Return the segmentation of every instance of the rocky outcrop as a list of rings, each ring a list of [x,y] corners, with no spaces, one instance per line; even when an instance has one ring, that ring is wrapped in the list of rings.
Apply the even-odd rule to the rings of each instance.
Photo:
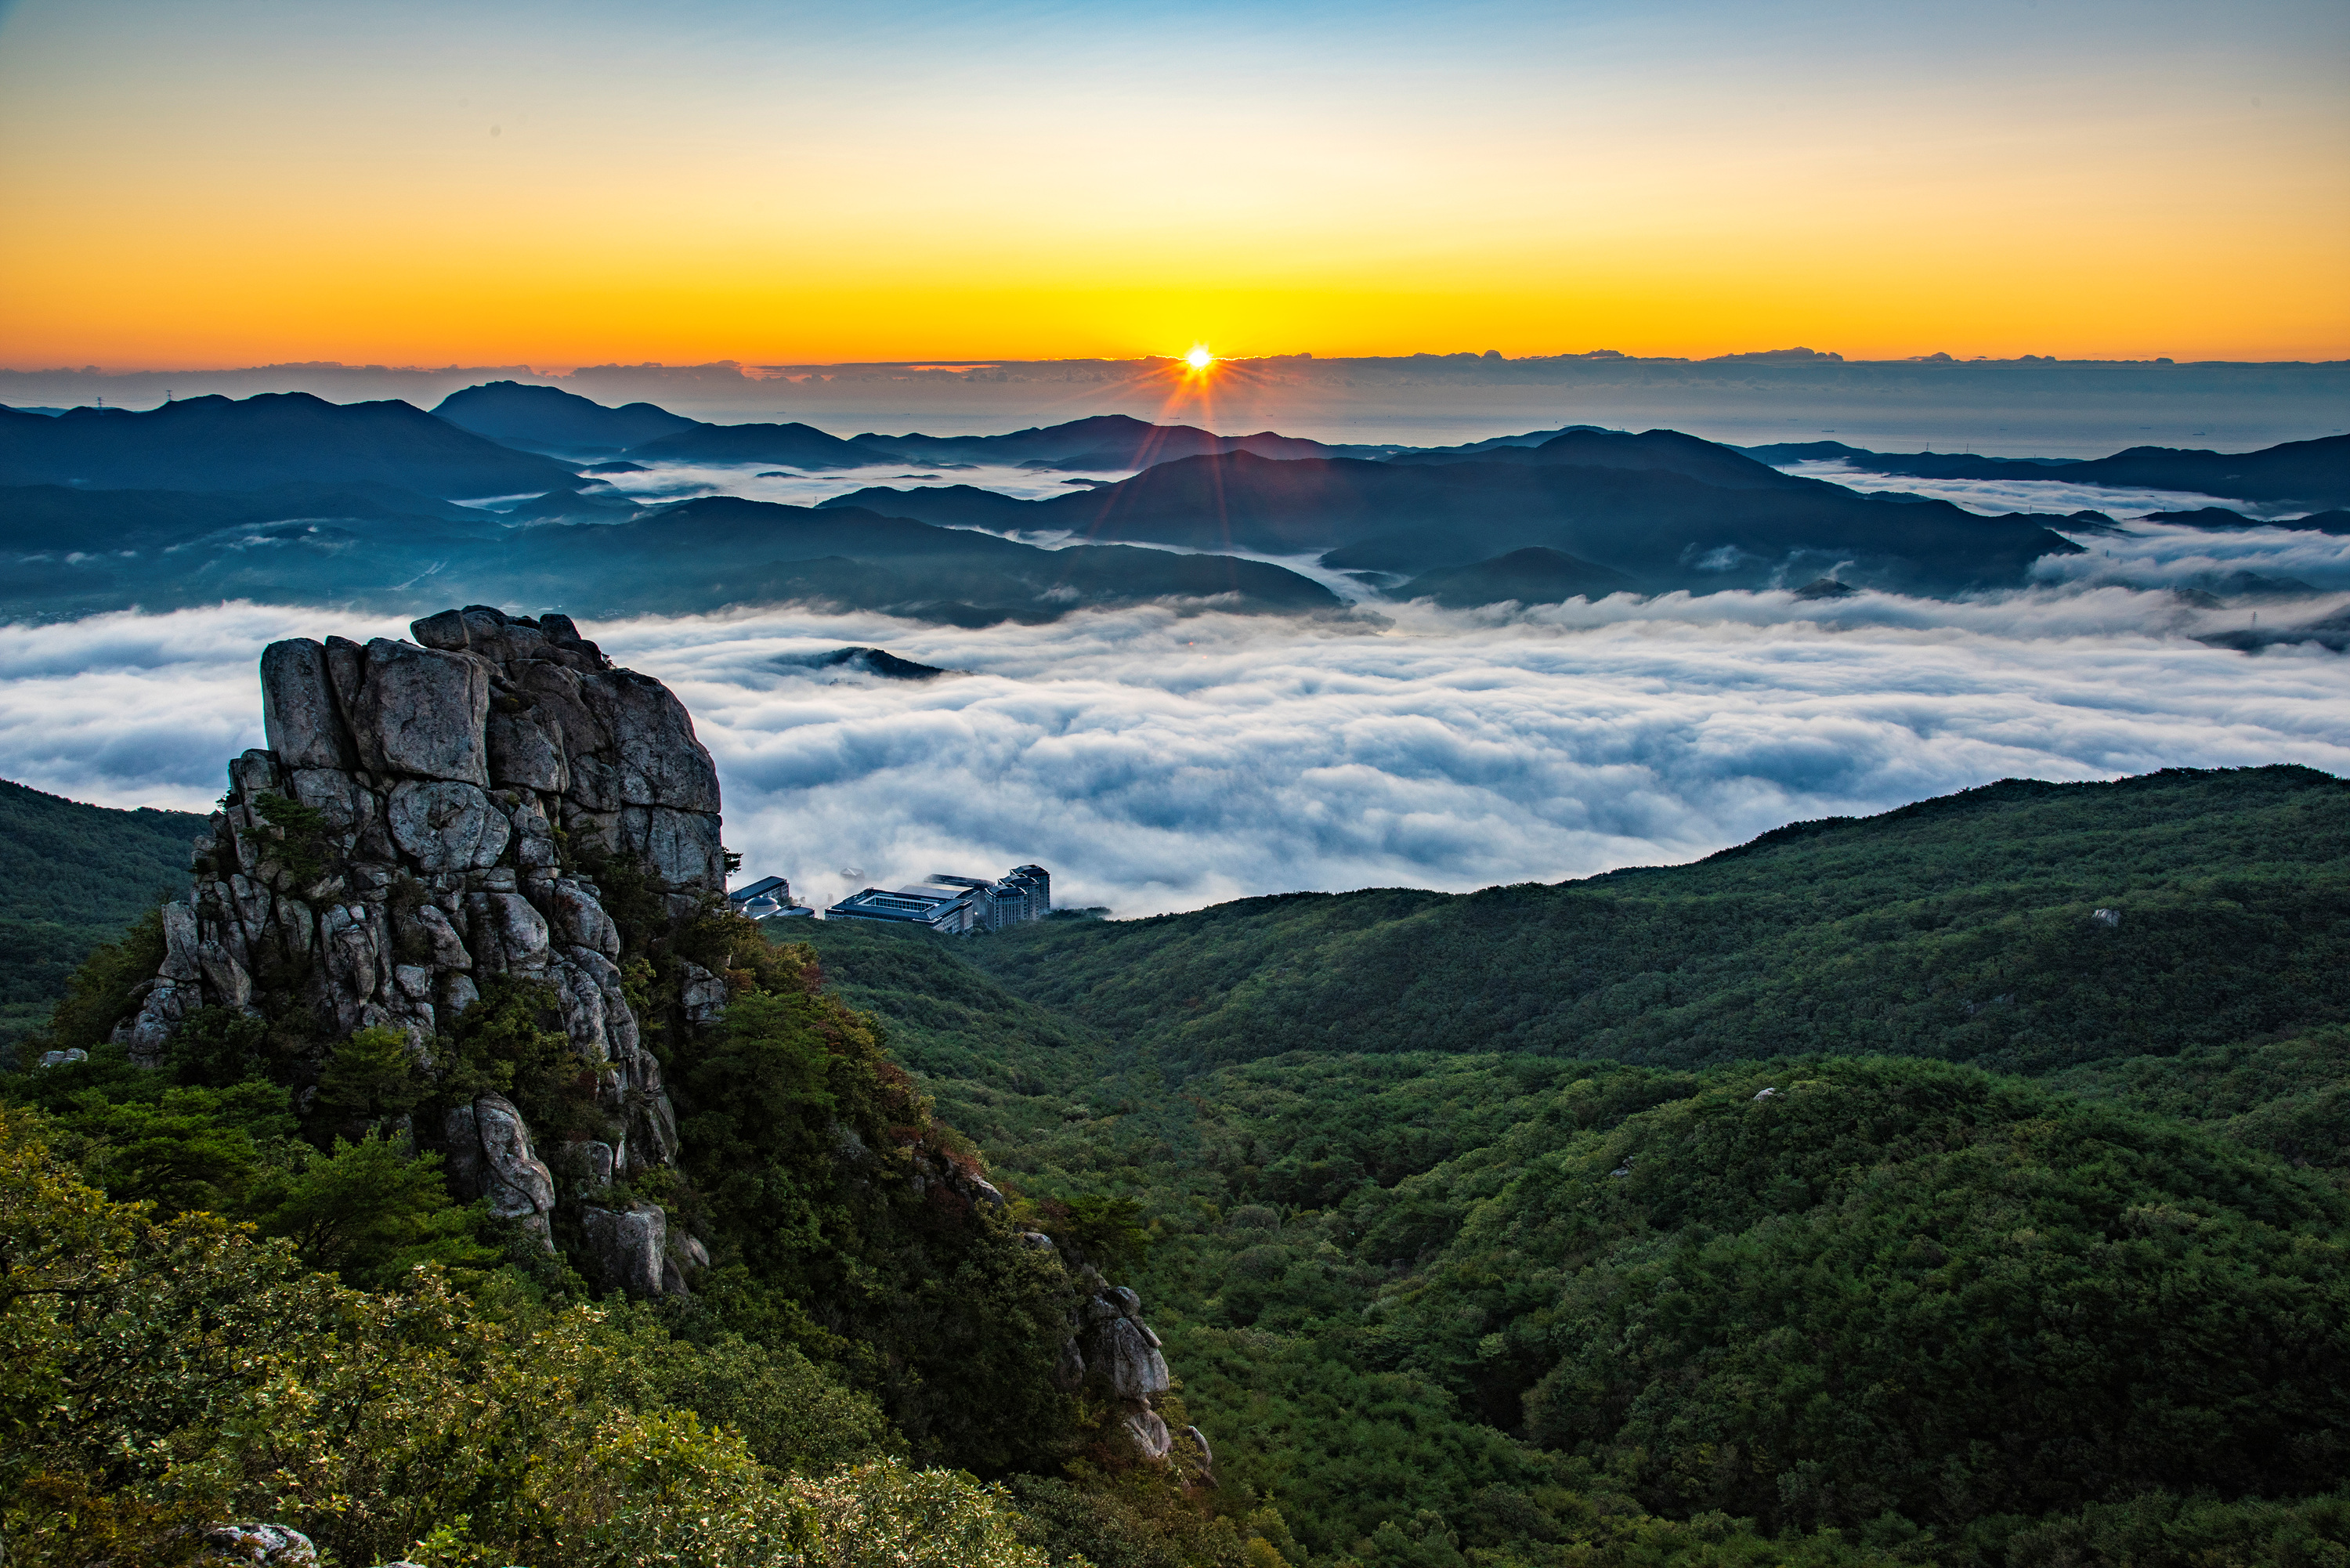
[[[1078,1277],[1096,1287],[1076,1308],[1071,1334],[1062,1345],[1054,1379],[1067,1390],[1087,1386],[1112,1403],[1115,1427],[1142,1458],[1156,1462],[1168,1461],[1174,1449],[1173,1437],[1156,1405],[1173,1386],[1159,1337],[1142,1320],[1139,1298],[1131,1288],[1102,1286],[1095,1270],[1083,1268]],[[1204,1437],[1197,1438],[1203,1468],[1209,1456]]]
[[[616,1132],[588,1161],[595,1180],[573,1183],[580,1194],[676,1158],[676,1117],[623,983],[620,933],[588,867],[630,857],[674,916],[690,916],[724,888],[718,778],[681,702],[657,680],[617,667],[565,617],[517,618],[478,605],[415,621],[410,640],[292,639],[270,645],[260,660],[265,750],[248,751],[229,765],[229,792],[194,850],[192,895],[162,909],[165,958],[115,1035],[138,1063],[158,1064],[178,1025],[204,1004],[275,1017],[303,1009],[323,1034],[384,1026],[402,1033],[427,1074],[439,1070],[434,1050],[495,974],[516,975],[548,985],[564,1031]],[[547,1239],[557,1185],[513,1104],[487,1094],[449,1112],[440,1130],[453,1186]],[[615,1281],[632,1290],[679,1273],[658,1241],[648,1266],[633,1241]],[[692,997],[694,1023],[723,1010],[719,983]],[[614,1235],[649,1223],[625,1210]]]

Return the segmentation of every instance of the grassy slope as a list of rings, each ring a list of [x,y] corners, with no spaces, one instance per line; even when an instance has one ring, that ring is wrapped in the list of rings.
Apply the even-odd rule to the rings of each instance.
[[[176,896],[186,888],[189,842],[204,825],[203,816],[151,810],[114,811],[67,800],[0,780],[0,1051],[39,1025],[64,990],[65,981],[92,947],[114,939],[161,896]]]

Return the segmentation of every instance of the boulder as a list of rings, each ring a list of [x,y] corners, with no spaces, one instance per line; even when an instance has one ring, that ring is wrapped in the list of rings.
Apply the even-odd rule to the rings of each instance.
[[[1154,1461],[1163,1461],[1169,1458],[1172,1448],[1171,1437],[1164,1420],[1156,1410],[1145,1407],[1128,1414],[1121,1424],[1122,1429],[1145,1459]]]
[[[681,1003],[688,1022],[696,1024],[707,1024],[723,1019],[727,997],[725,981],[691,961],[680,961],[679,967],[681,977]]]
[[[686,892],[722,891],[725,880],[719,817],[664,807],[627,806],[619,814],[619,846],[637,855],[649,871],[669,889]]]
[[[484,735],[489,693],[489,664],[473,657],[378,638],[366,645],[364,678],[352,725],[361,764],[371,772],[488,785],[489,779]]]
[[[1167,1391],[1172,1385],[1163,1355],[1141,1324],[1128,1317],[1116,1317],[1096,1331],[1086,1348],[1087,1364],[1102,1373],[1112,1394],[1119,1398],[1139,1399]]]
[[[345,1033],[365,1026],[364,1008],[390,979],[385,951],[372,911],[364,904],[330,904],[320,917],[319,929],[326,973],[331,985],[338,1027]]]
[[[615,1152],[611,1144],[600,1141],[578,1140],[559,1145],[548,1163],[570,1192],[599,1191],[612,1184],[615,1169]]]
[[[201,1563],[249,1565],[258,1568],[316,1568],[320,1560],[314,1544],[307,1536],[286,1526],[272,1523],[234,1523],[214,1526],[204,1532]]]
[[[252,993],[251,979],[243,964],[225,944],[216,940],[206,940],[200,944],[198,956],[204,980],[216,1004],[243,1010],[250,1004]]]
[[[691,718],[681,702],[660,680],[628,670],[613,670],[580,682],[580,701],[595,714],[611,738],[619,804],[625,806],[664,806],[689,813],[710,814],[719,811],[719,788],[713,762],[694,734]]]
[[[444,651],[465,651],[470,644],[465,617],[461,610],[451,609],[411,622],[410,629],[412,639],[421,646]]]
[[[555,1188],[551,1171],[533,1152],[527,1125],[514,1106],[501,1095],[484,1094],[448,1112],[443,1127],[447,1170],[452,1189],[464,1201],[487,1196],[493,1216],[515,1220],[552,1249],[548,1215],[555,1204]]]
[[[287,792],[293,799],[319,812],[325,829],[337,836],[355,834],[361,823],[365,805],[371,805],[373,796],[360,787],[350,773],[325,768],[290,767],[286,775]]]
[[[435,905],[426,904],[417,908],[410,918],[430,950],[432,967],[440,971],[471,971],[473,960],[454,925],[446,913]]]
[[[1087,1370],[1077,1341],[1073,1335],[1062,1343],[1051,1377],[1054,1385],[1066,1392],[1075,1392],[1082,1384]]]
[[[565,943],[589,948],[615,961],[620,956],[621,943],[617,926],[603,909],[598,899],[574,878],[557,878],[549,888],[547,898],[551,925]]]
[[[296,639],[273,643],[265,649],[260,662],[264,727],[267,748],[286,768],[346,770],[355,765],[354,751],[337,702],[324,646],[308,639]]]
[[[1208,1440],[1199,1428],[1193,1425],[1183,1428],[1183,1433],[1198,1449],[1201,1465],[1205,1468],[1211,1468],[1213,1464],[1213,1454]]]
[[[662,1294],[667,1231],[666,1214],[656,1205],[639,1200],[620,1210],[588,1207],[581,1210],[581,1222],[588,1246],[604,1286],[644,1298]]]
[[[494,711],[487,718],[486,744],[490,777],[494,784],[560,794],[570,786],[570,773],[564,746],[559,715],[526,710],[519,712]]]
[[[504,854],[513,833],[507,818],[475,784],[442,780],[405,780],[391,788],[386,815],[393,843],[426,874],[494,867]]]
[[[161,906],[161,916],[166,951],[159,973],[164,978],[182,983],[193,982],[202,977],[199,929],[195,914],[187,903],[175,901]]]
[[[525,898],[511,892],[490,891],[470,894],[466,900],[469,944],[478,962],[493,972],[504,971],[538,975],[544,972],[549,955],[549,931],[546,921]]]

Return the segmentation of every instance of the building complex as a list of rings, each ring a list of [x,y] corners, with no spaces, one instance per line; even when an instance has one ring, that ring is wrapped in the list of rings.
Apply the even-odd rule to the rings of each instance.
[[[1044,918],[1051,908],[1049,874],[1040,866],[1024,864],[996,881],[935,873],[920,885],[898,889],[865,888],[828,908],[827,919],[858,919],[924,926],[950,935],[991,930]]]

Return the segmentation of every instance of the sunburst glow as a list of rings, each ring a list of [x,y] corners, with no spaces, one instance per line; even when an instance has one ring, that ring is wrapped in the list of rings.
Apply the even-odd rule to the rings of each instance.
[[[1183,357],[1184,363],[1195,373],[1203,373],[1215,362],[1215,357],[1205,345],[1195,345]]]

